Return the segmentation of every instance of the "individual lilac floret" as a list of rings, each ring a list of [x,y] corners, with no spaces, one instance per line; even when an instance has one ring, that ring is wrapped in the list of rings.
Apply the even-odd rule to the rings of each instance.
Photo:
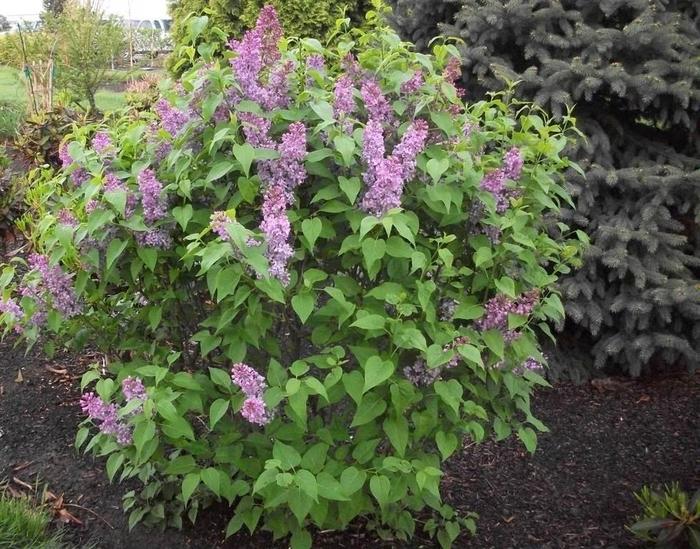
[[[361,95],[368,113],[368,118],[377,120],[381,123],[387,123],[391,121],[393,117],[393,111],[391,106],[384,95],[378,83],[373,80],[368,80],[363,83],[361,87]]]
[[[410,79],[409,79],[401,85],[401,93],[409,95],[414,93],[421,89],[424,84],[424,78],[423,74],[421,70],[416,70]]]
[[[172,106],[165,98],[160,98],[153,107],[153,109],[160,119],[162,127],[173,136],[177,136],[184,127],[191,119],[191,114],[182,111]]]
[[[29,258],[29,265],[31,269],[37,271],[41,278],[40,285],[34,288],[36,294],[40,294],[42,289],[49,293],[52,299],[53,306],[66,318],[70,318],[80,313],[82,308],[75,295],[70,276],[62,271],[60,266],[50,266],[48,257],[46,256],[34,253]]]
[[[210,229],[224,241],[230,240],[231,237],[228,231],[228,226],[231,222],[231,219],[226,211],[214,211],[210,217]]]
[[[250,397],[255,396],[261,396],[266,387],[266,383],[264,377],[251,367],[243,363],[237,363],[232,366],[231,373],[232,382],[240,388],[246,396]]]
[[[93,150],[99,154],[102,155],[110,152],[113,147],[112,141],[109,136],[106,132],[100,131],[95,134],[92,139],[91,145]]]
[[[248,421],[253,424],[262,426],[270,422],[270,418],[264,402],[260,397],[249,397],[244,402],[240,411],[242,416]]]
[[[152,223],[164,217],[166,213],[166,202],[161,196],[163,186],[157,179],[155,173],[152,169],[146,168],[141,171],[138,176],[138,181],[144,213],[144,218],[147,223]]]
[[[535,289],[521,295],[518,299],[512,300],[505,296],[500,294],[490,299],[485,306],[485,315],[474,323],[478,330],[483,331],[494,329],[501,331],[507,341],[511,341],[518,337],[518,333],[508,329],[508,314],[516,314],[524,316],[528,316],[531,312],[539,299],[539,291]]]
[[[144,232],[136,233],[136,240],[139,245],[143,247],[151,247],[165,250],[170,248],[173,242],[172,238],[166,230],[158,228],[150,229]]]

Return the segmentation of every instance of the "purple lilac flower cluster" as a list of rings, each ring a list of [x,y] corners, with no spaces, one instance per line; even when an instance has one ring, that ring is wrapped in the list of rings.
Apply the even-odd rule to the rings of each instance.
[[[268,5],[261,10],[255,27],[245,33],[241,40],[231,40],[228,45],[236,54],[230,63],[235,73],[237,81],[245,98],[252,100],[269,110],[287,105],[289,100],[288,95],[289,87],[288,78],[294,66],[290,63],[278,64],[282,57],[277,43],[282,37],[282,30],[275,9]]]
[[[98,423],[99,428],[102,433],[116,437],[118,443],[125,446],[131,443],[132,439],[131,428],[118,419],[118,407],[114,404],[108,404],[93,392],[90,392],[83,395],[80,401],[80,405],[83,412],[87,415],[89,419]]]
[[[453,369],[458,365],[461,359],[459,355],[455,354],[448,362],[443,365],[432,368],[428,368],[426,361],[420,357],[411,365],[404,368],[403,372],[405,377],[412,383],[417,386],[426,386],[431,384],[440,379],[445,369]],[[451,342],[443,346],[443,352],[452,352],[457,346],[467,344],[469,340],[464,336],[459,336]]]
[[[416,70],[410,78],[402,84],[400,89],[401,93],[409,95],[415,93],[423,87],[424,83],[424,78],[423,74],[421,70]]]
[[[165,98],[162,98],[157,101],[153,107],[153,109],[160,119],[163,128],[174,137],[179,134],[192,117],[191,113],[184,112],[172,106]]]
[[[121,386],[123,395],[128,403],[137,400],[141,403],[138,407],[134,409],[132,413],[136,414],[141,412],[143,408],[143,403],[147,398],[147,394],[146,389],[141,379],[129,376],[123,380]]]
[[[521,364],[513,369],[513,373],[521,375],[528,371],[538,372],[542,372],[544,368],[542,364],[539,361],[532,357],[529,357]]]
[[[353,81],[359,81],[363,79],[364,72],[361,66],[353,54],[349,53],[341,60],[341,67],[347,76]]]
[[[415,120],[404,134],[401,140],[396,146],[392,155],[385,157],[385,145],[382,126],[380,120],[371,117],[365,128],[363,146],[363,158],[368,168],[362,176],[367,188],[362,200],[361,208],[365,211],[378,217],[382,216],[389,210],[400,206],[404,184],[414,176],[417,155],[424,149],[428,134],[428,126],[424,120]]]
[[[483,331],[494,329],[501,331],[507,341],[511,341],[515,339],[519,336],[518,332],[508,329],[508,314],[516,314],[524,316],[528,316],[532,311],[539,299],[539,289],[534,289],[521,295],[518,299],[512,300],[501,294],[497,295],[489,300],[485,306],[486,311],[485,316],[475,322],[475,325],[478,330]]]
[[[259,119],[257,124],[245,132],[250,142],[266,145],[270,148],[276,148],[280,155],[279,159],[260,162],[258,166],[258,173],[265,187],[262,209],[263,218],[260,227],[266,238],[267,244],[267,258],[269,262],[269,274],[286,285],[291,279],[286,265],[293,254],[293,249],[289,243],[291,228],[286,208],[294,202],[293,190],[305,180],[306,172],[302,162],[306,154],[306,128],[302,122],[292,123],[281,139],[281,143],[277,147],[269,138],[266,133],[269,128],[269,120]]]
[[[306,65],[307,69],[315,70],[322,73],[325,69],[325,61],[323,56],[319,54],[313,54],[306,59]]]
[[[458,80],[462,77],[461,61],[456,57],[451,57],[443,72],[443,79],[454,86],[458,96],[464,97],[466,91],[457,85]],[[452,106],[459,108],[458,104]]]
[[[0,299],[0,314],[6,314],[9,318],[10,322],[14,323],[14,331],[17,333],[22,333],[23,329],[21,325],[16,323],[23,318],[23,312],[21,308],[14,299],[10,298],[6,299]]]
[[[59,211],[57,215],[57,219],[58,223],[65,225],[69,227],[75,227],[78,225],[78,221],[74,215],[70,210],[64,208]]]
[[[86,202],[84,207],[87,214],[89,214],[100,208],[100,204],[99,200],[91,199]]]
[[[88,180],[90,176],[86,169],[82,167],[78,167],[71,172],[71,180],[76,186],[80,186]],[[69,167],[75,162],[68,151],[68,143],[64,142],[59,147],[59,159],[60,159],[64,170]]]
[[[456,309],[459,304],[459,302],[451,298],[447,298],[440,301],[438,311],[440,321],[450,321],[453,317]]]
[[[136,240],[139,245],[143,247],[149,247],[161,249],[169,249],[173,244],[172,238],[168,232],[165,229],[156,228],[150,229],[144,232],[135,233]]]
[[[336,118],[341,119],[353,113],[355,109],[355,100],[353,94],[354,89],[353,80],[347,75],[343,75],[337,79],[334,90],[334,114]]]
[[[524,161],[521,153],[519,149],[513,147],[505,154],[502,168],[494,171],[485,176],[481,183],[481,188],[491,193],[494,197],[496,201],[496,211],[501,214],[507,210],[509,203],[509,199],[518,195],[518,190],[506,188],[506,180],[518,180],[521,176]]]
[[[52,300],[53,307],[65,317],[70,318],[80,313],[82,309],[73,289],[70,276],[62,271],[59,265],[51,267],[47,256],[34,253],[29,258],[29,267],[40,275],[40,281],[34,286],[23,286],[22,291],[23,295],[36,299],[39,305],[45,305],[44,296],[48,293]]]
[[[214,211],[210,217],[210,228],[215,233],[224,241],[230,240],[230,235],[228,231],[228,226],[231,222],[231,219],[226,211]]]
[[[91,144],[92,149],[100,155],[104,155],[108,153],[113,149],[113,145],[111,140],[109,136],[106,132],[101,131],[94,134],[92,139]]]
[[[138,183],[141,194],[141,200],[144,212],[144,218],[147,223],[152,223],[164,217],[166,213],[166,203],[161,195],[163,187],[156,177],[155,173],[152,169],[146,168],[141,171],[138,176]]]
[[[130,192],[126,184],[119,179],[112,173],[108,173],[105,177],[103,186],[103,190],[105,193],[112,192],[126,192],[125,214],[125,218],[129,219],[134,212],[138,203],[138,199],[134,193]]]
[[[240,387],[246,398],[241,409],[241,415],[249,422],[261,426],[267,424],[271,419],[262,397],[266,384],[264,378],[251,367],[243,363],[235,363],[231,370],[231,379],[234,384]]]
[[[369,119],[375,120],[380,123],[390,123],[393,118],[393,110],[389,102],[383,93],[378,83],[374,80],[366,80],[361,87],[361,95],[367,111]]]
[[[428,368],[426,361],[422,358],[419,357],[414,363],[408,366],[403,369],[404,376],[412,383],[417,386],[427,386],[432,384],[440,378],[442,371],[441,367]]]

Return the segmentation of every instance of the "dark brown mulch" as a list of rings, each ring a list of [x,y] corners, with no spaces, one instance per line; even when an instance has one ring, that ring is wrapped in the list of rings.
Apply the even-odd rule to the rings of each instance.
[[[590,386],[563,385],[537,394],[533,402],[536,413],[552,430],[540,436],[537,453],[530,458],[515,440],[470,446],[448,464],[444,488],[447,500],[460,510],[480,513],[477,538],[461,538],[458,546],[492,548],[524,548],[633,547],[636,543],[623,527],[631,521],[637,508],[631,493],[646,483],[677,481],[689,489],[700,485],[700,376],[682,375],[633,384],[614,390],[599,392]],[[183,532],[137,529],[129,533],[119,504],[123,488],[107,483],[102,461],[76,454],[72,445],[79,418],[77,379],[94,357],[71,358],[68,354],[50,362],[37,354],[25,355],[5,342],[0,347],[0,479],[15,477],[31,484],[37,477],[57,495],[63,493],[69,510],[85,524],[67,526],[69,538],[81,547],[90,541],[100,548],[149,548],[276,547],[266,536],[220,541],[225,518],[213,511],[202,513],[198,525]],[[373,538],[357,528],[343,534],[328,534],[318,537],[314,547],[379,547]],[[410,547],[424,545],[417,541]]]

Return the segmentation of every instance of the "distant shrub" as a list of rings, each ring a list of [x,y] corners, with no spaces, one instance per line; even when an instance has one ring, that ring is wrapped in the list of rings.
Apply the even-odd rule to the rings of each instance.
[[[27,116],[19,127],[12,146],[33,164],[48,164],[54,167],[62,166],[59,156],[59,145],[69,133],[73,130],[74,124],[83,125],[95,119],[83,112],[63,107],[57,107],[53,111]]]
[[[159,83],[163,78],[161,74],[155,73],[146,73],[127,85],[125,91],[126,104],[138,110],[147,110],[151,108],[159,98]]]

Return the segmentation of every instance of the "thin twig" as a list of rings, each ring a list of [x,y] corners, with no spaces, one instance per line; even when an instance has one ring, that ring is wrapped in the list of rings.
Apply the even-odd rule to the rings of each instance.
[[[92,514],[101,520],[106,524],[112,529],[114,529],[114,525],[113,527],[109,522],[94,511],[86,507],[76,504],[66,503],[62,504],[66,507],[73,507],[81,509],[86,511]]]

